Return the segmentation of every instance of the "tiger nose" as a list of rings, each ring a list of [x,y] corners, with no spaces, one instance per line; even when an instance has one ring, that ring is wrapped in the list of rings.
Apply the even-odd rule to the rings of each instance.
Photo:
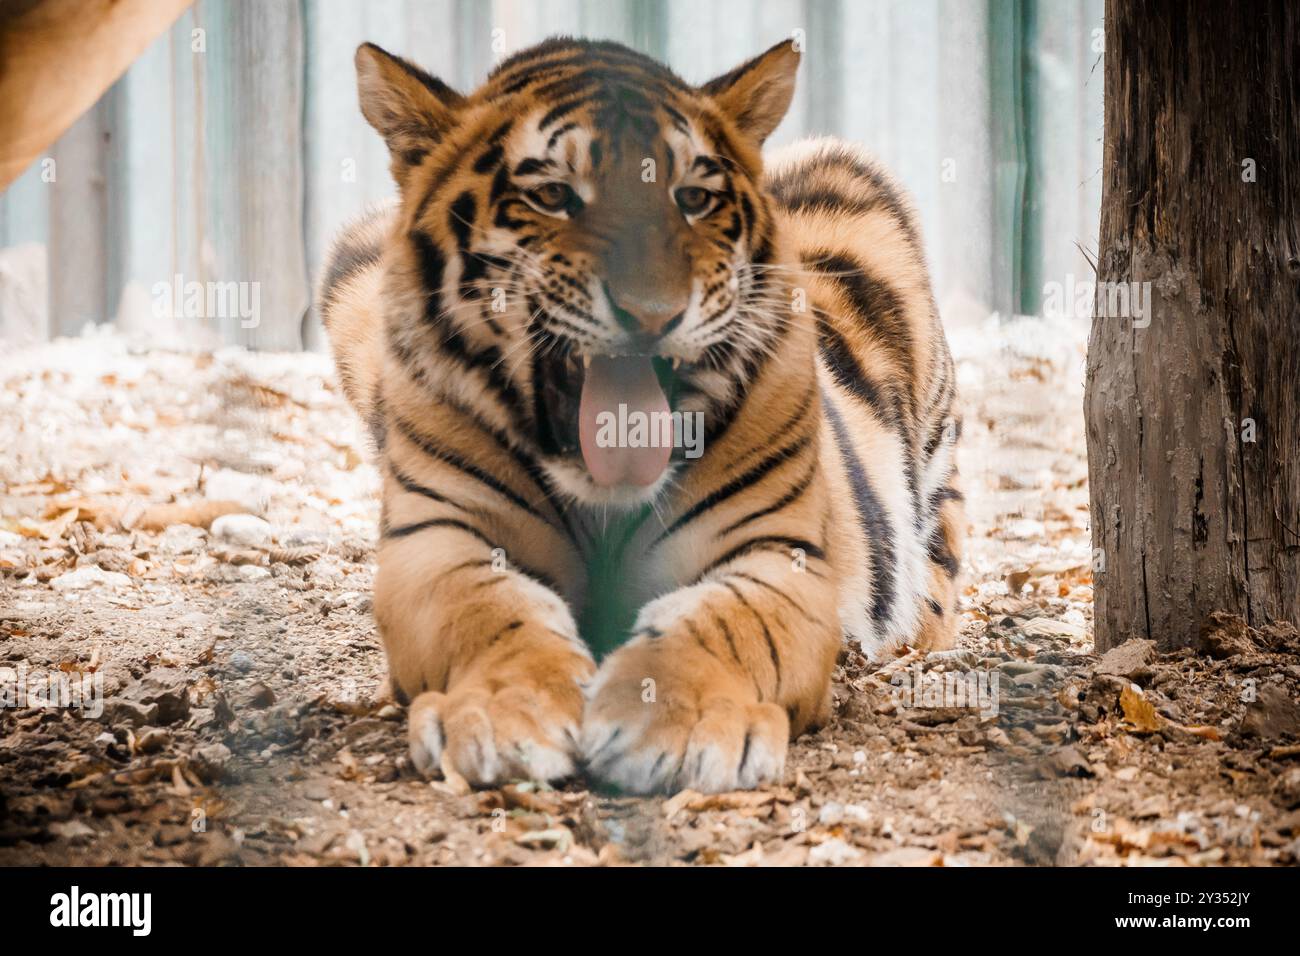
[[[687,304],[687,296],[683,294],[672,294],[650,297],[633,294],[619,294],[606,283],[605,291],[615,318],[621,327],[627,331],[656,339],[667,335],[679,326],[684,318]]]

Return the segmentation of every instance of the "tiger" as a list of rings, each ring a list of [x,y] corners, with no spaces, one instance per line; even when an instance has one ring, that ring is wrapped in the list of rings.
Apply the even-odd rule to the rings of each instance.
[[[790,740],[830,720],[834,669],[846,641],[871,658],[954,645],[964,507],[954,457],[960,430],[953,364],[931,289],[916,212],[906,194],[864,149],[833,139],[807,140],[763,156],[762,148],[791,105],[801,51],[789,40],[698,87],[649,57],[617,43],[556,37],[503,59],[475,92],[465,96],[414,64],[367,42],[355,54],[360,111],[387,144],[397,196],[341,230],[324,267],[317,295],[342,387],[370,434],[383,487],[372,604],[396,700],[407,707],[410,761],[417,773],[487,787],[519,779],[557,781],[580,775],[616,793],[720,792],[780,783]]]

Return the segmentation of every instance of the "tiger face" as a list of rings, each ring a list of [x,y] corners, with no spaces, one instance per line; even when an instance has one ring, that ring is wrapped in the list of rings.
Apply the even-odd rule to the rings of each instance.
[[[477,383],[496,398],[481,414],[536,459],[560,491],[583,503],[631,505],[654,499],[703,441],[724,428],[743,396],[742,382],[788,317],[773,289],[775,243],[770,203],[762,188],[759,149],[789,107],[799,55],[788,41],[702,87],[691,87],[660,65],[619,45],[557,39],[507,59],[472,96],[463,97],[413,65],[366,44],[356,54],[362,112],[388,142],[402,198],[402,236],[386,274],[387,327],[391,346],[426,363],[431,380],[447,379],[438,365],[452,360],[477,370]],[[682,440],[697,431],[694,449]],[[474,405],[474,394],[452,396]]]

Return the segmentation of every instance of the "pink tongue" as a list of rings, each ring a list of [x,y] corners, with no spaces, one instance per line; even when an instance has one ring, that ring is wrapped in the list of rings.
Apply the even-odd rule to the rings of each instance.
[[[622,485],[649,486],[662,474],[672,454],[672,428],[663,424],[670,421],[668,402],[655,374],[651,359],[646,357],[593,358],[586,370],[579,408],[579,435],[583,458],[595,484],[606,487]]]

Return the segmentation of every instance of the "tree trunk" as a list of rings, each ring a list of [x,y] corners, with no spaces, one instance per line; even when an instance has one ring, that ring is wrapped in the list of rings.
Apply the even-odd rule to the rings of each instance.
[[[1151,637],[1163,650],[1196,645],[1201,625],[1212,610],[1236,613],[1255,626],[1282,620],[1300,622],[1300,145],[1300,5],[1288,0],[1161,2],[1157,0],[1107,0],[1105,30],[1105,136],[1097,302],[1089,346],[1086,399],[1098,650],[1105,650],[1132,637]]]

